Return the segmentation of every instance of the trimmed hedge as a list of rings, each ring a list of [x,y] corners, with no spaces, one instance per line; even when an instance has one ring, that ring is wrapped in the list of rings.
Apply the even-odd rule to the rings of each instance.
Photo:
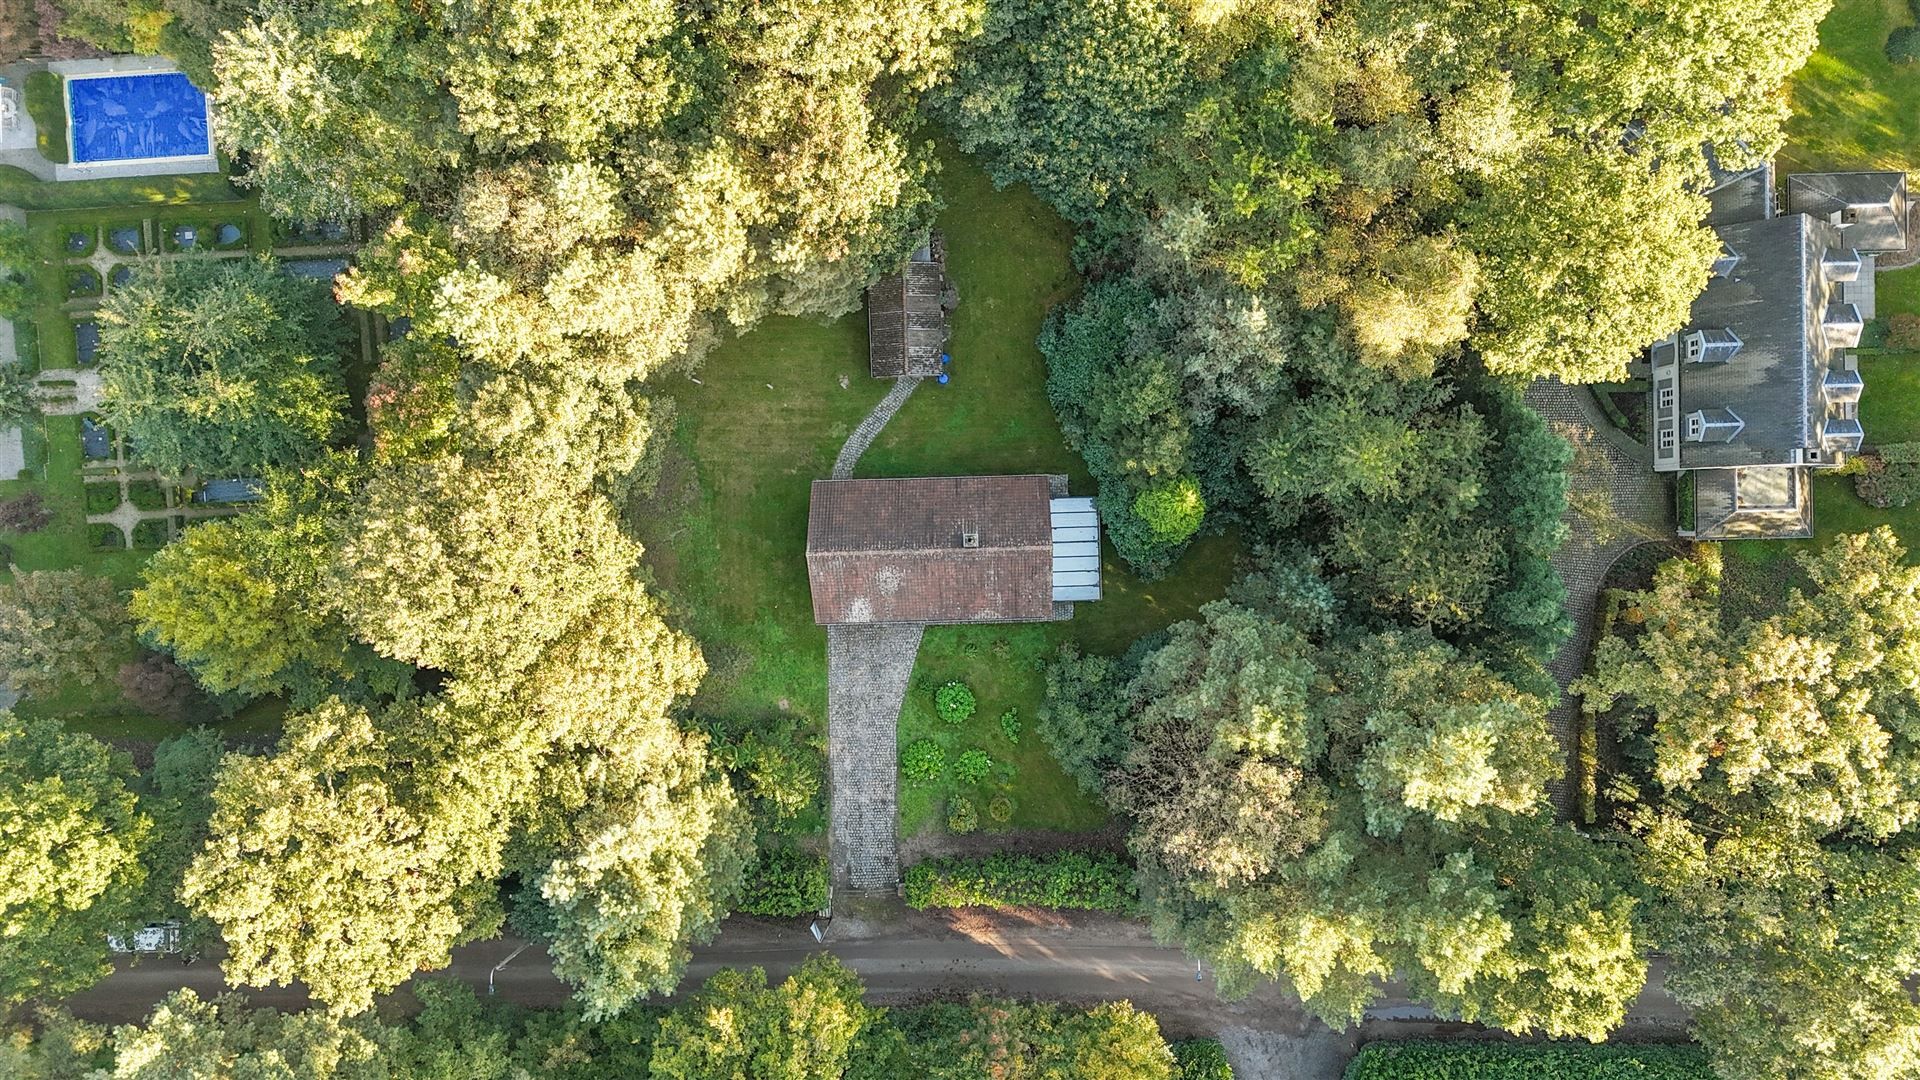
[[[1416,1042],[1371,1043],[1348,1066],[1343,1080],[1715,1080],[1705,1050],[1696,1046],[1645,1045],[1641,1046],[1569,1044],[1530,1045],[1484,1042]]]
[[[828,890],[828,873],[825,858],[789,846],[764,850],[745,876],[742,894],[735,909],[742,913],[761,916],[790,917],[815,914],[826,905]]]
[[[1069,851],[1040,856],[997,853],[977,858],[955,857],[929,860],[910,867],[905,876],[905,900],[914,909],[975,906],[992,907],[1022,906],[1132,914],[1139,908],[1132,864],[1114,853]]]

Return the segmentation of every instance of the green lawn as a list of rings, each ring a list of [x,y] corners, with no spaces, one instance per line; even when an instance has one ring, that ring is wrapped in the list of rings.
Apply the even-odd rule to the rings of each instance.
[[[175,176],[141,177],[44,183],[23,170],[10,166],[0,166],[0,202],[18,206],[28,211],[116,206],[129,206],[236,201],[246,197],[234,187],[224,173]]]
[[[775,318],[715,351],[697,376],[670,389],[679,411],[674,448],[658,495],[632,508],[631,525],[649,549],[648,563],[685,626],[700,639],[712,670],[693,705],[702,716],[750,719],[785,712],[816,733],[825,725],[825,632],[813,624],[803,556],[809,481],[826,475],[844,438],[888,388],[866,374],[865,315],[856,313],[829,324]],[[1082,464],[1064,445],[1044,391],[1044,364],[1033,343],[1046,310],[1078,287],[1069,258],[1071,231],[1023,188],[998,193],[972,162],[946,151],[940,183],[946,207],[940,218],[961,303],[954,316],[952,384],[923,384],[859,465],[860,476],[1032,472],[1068,473],[1077,492],[1092,492]],[[957,678],[975,688],[980,709],[967,724],[951,729],[933,717],[929,689],[910,690],[900,738],[936,737],[956,752],[977,745],[1015,773],[1000,780],[1013,791],[1015,814],[1004,826],[985,821],[986,793],[981,792],[982,828],[1089,829],[1102,823],[1105,812],[1058,770],[1032,729],[1042,698],[1041,662],[1066,640],[1093,650],[1121,650],[1142,634],[1187,616],[1223,592],[1240,549],[1237,539],[1217,536],[1194,546],[1177,576],[1151,585],[1134,580],[1107,552],[1104,601],[1079,606],[1074,620],[1060,624],[930,628],[914,679],[926,687]],[[943,791],[903,787],[902,829],[910,834],[943,817]],[[1025,730],[1016,746],[1002,736],[998,718],[1009,707],[1018,709]]]
[[[1793,115],[1787,126],[1788,143],[1777,159],[1780,172],[1874,169],[1915,170],[1920,157],[1920,65],[1892,65],[1882,51],[1891,29],[1914,22],[1904,0],[1837,0],[1820,28],[1820,48],[1788,85]]]

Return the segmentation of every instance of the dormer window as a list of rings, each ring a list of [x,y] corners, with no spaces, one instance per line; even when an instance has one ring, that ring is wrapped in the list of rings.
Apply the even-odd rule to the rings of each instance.
[[[1717,277],[1730,277],[1733,271],[1741,261],[1739,253],[1723,243],[1722,253],[1715,261],[1713,265],[1713,274]]]
[[[1689,442],[1729,443],[1744,429],[1744,422],[1729,409],[1719,408],[1708,410],[1696,410],[1686,416],[1686,436]]]
[[[1732,359],[1740,350],[1743,342],[1728,328],[1694,330],[1685,335],[1683,346],[1685,359],[1690,363],[1724,363]]]

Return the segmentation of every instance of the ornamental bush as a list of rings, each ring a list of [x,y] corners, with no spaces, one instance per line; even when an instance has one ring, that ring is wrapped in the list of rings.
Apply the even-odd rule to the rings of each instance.
[[[828,874],[826,861],[822,856],[791,847],[783,846],[763,851],[745,877],[742,892],[735,910],[746,914],[776,917],[792,917],[816,913],[827,904]]]
[[[1886,443],[1876,448],[1875,454],[1860,456],[1865,463],[1865,469],[1854,477],[1856,491],[1864,501],[1878,508],[1905,507],[1920,499],[1920,443]]]
[[[988,803],[987,816],[994,822],[1003,824],[1011,820],[1013,814],[1014,806],[1010,798],[1004,795],[997,795]]]
[[[1039,856],[997,853],[981,857],[953,857],[928,860],[911,867],[905,875],[905,899],[915,909],[974,906],[995,907],[1020,906],[1133,914],[1139,906],[1132,863],[1112,852],[1063,851]]]
[[[947,820],[947,827],[950,832],[963,835],[974,832],[979,827],[979,816],[977,808],[971,799],[957,796],[950,804]]]
[[[1912,26],[1902,26],[1894,29],[1890,34],[1885,46],[1885,54],[1888,60],[1895,64],[1910,64],[1920,57],[1920,27]]]
[[[1885,335],[1881,344],[1887,349],[1899,351],[1920,351],[1920,314],[1908,313],[1895,313],[1885,320]]]
[[[1175,1080],[1234,1080],[1234,1072],[1219,1041],[1209,1038],[1196,1038],[1176,1041],[1170,1045],[1176,1058]]]
[[[1190,477],[1183,476],[1140,492],[1134,500],[1133,511],[1147,526],[1155,542],[1165,545],[1179,544],[1194,535],[1202,524],[1206,509],[1205,502],[1197,482]]]
[[[1022,730],[1022,726],[1018,710],[1010,707],[999,716],[999,724],[1004,736],[1009,742],[1017,745]]]
[[[933,740],[921,739],[907,746],[902,754],[902,770],[909,781],[922,784],[937,781],[945,772],[945,751]]]
[[[966,684],[956,680],[942,684],[935,693],[935,708],[940,718],[950,724],[955,725],[962,723],[973,715],[977,706],[974,694]]]
[[[978,784],[987,777],[991,770],[993,763],[990,757],[985,751],[978,749],[969,749],[961,754],[955,762],[954,777],[957,782],[964,785]]]
[[[1696,1046],[1526,1045],[1474,1042],[1397,1042],[1369,1044],[1349,1065],[1343,1080],[1714,1080],[1704,1049]]]

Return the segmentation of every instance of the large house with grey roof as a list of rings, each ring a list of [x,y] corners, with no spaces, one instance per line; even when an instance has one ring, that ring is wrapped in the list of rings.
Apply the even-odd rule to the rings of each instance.
[[[1854,352],[1873,307],[1873,254],[1905,248],[1906,191],[1904,174],[1807,174],[1789,178],[1787,214],[1774,214],[1771,171],[1765,168],[1730,179],[1710,193],[1709,221],[1724,246],[1712,278],[1693,305],[1686,328],[1651,348],[1650,433],[1655,471],[1678,473],[1678,533],[1699,540],[1806,537],[1812,535],[1811,470],[1837,467],[1864,442],[1858,411],[1863,386]]]

